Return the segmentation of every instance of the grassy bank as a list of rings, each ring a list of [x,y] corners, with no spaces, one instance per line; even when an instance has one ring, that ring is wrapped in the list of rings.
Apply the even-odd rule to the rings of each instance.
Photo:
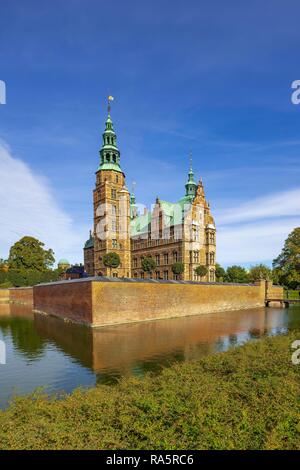
[[[247,344],[229,352],[216,354],[200,360],[179,364],[166,369],[158,376],[148,376],[141,380],[132,378],[124,380],[115,386],[99,386],[86,391],[78,390],[61,400],[47,398],[38,394],[24,398],[17,398],[10,408],[0,413],[0,449],[192,449],[300,449],[300,366],[291,365],[291,346],[293,340],[300,339],[300,332],[278,337],[268,338]]]

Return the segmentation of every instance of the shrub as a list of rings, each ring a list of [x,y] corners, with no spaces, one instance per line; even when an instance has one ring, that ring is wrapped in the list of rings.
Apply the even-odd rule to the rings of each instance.
[[[184,269],[184,264],[181,262],[175,262],[172,266],[171,268],[173,273],[176,275],[179,275],[183,273]]]
[[[195,272],[199,277],[200,275],[200,278],[204,277],[207,273],[208,272],[208,268],[204,265],[199,265],[199,266],[195,268]]]
[[[118,254],[114,252],[108,252],[110,253],[106,253],[103,257],[103,262],[106,267],[115,268],[117,268],[120,264],[120,258]]]
[[[144,257],[141,263],[142,268],[144,272],[150,272],[154,270],[156,266],[156,264],[153,258],[149,257]]]

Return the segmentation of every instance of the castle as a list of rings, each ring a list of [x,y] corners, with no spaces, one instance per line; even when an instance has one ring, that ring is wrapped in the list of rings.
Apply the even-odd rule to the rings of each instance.
[[[120,152],[117,145],[117,139],[110,113],[110,106],[108,106],[108,114],[103,135],[103,143],[100,152],[100,164],[96,174],[96,184],[93,194],[94,218],[94,229],[84,247],[84,266],[88,276],[105,276],[135,278],[148,278],[170,280],[185,280],[215,282],[216,227],[206,198],[202,180],[196,185],[191,165],[185,187],[185,195],[175,204],[157,198],[151,211],[144,210],[143,214],[139,213],[133,192],[130,194],[125,184],[125,176],[120,165]],[[119,254],[120,263],[117,267],[105,266],[104,255],[112,252]],[[153,260],[151,270],[145,270],[143,261],[145,258]]]

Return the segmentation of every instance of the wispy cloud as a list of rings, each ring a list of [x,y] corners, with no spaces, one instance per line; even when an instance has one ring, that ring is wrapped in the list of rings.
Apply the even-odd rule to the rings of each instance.
[[[249,202],[243,203],[236,207],[232,207],[216,213],[219,225],[220,224],[238,223],[253,220],[291,216],[300,216],[300,188],[295,188],[295,189],[277,193],[254,199]]]
[[[50,186],[44,178],[36,174],[21,160],[13,156],[11,150],[5,142],[0,141],[0,198],[1,202],[0,211],[0,257],[7,257],[9,248],[12,244],[24,235],[28,235],[36,237],[45,243],[47,247],[53,248],[56,254],[56,258],[63,257],[70,258],[70,262],[80,261],[77,256],[81,253],[81,249],[88,227],[75,227],[71,218],[65,211],[61,209],[55,199]]]
[[[221,212],[216,212],[216,218],[218,229],[218,242],[217,246],[218,256],[218,261],[223,264],[242,263],[248,264],[260,262],[265,262],[270,263],[280,252],[283,246],[284,241],[290,232],[296,227],[300,225],[300,187],[289,191],[275,193],[270,195],[254,199],[250,202],[242,203],[237,206],[229,207]]]
[[[217,261],[221,264],[227,265],[232,264],[253,264],[263,262],[270,264],[275,257],[279,254],[283,246],[284,241],[289,233],[296,227],[300,225],[300,217],[298,218],[290,218],[286,220],[266,221],[262,221],[258,223],[245,224],[241,226],[221,226],[218,231],[217,244]]]

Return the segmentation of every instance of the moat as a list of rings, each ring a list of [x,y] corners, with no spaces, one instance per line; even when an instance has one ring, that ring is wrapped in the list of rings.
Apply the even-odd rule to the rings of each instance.
[[[265,335],[278,335],[300,327],[300,306],[292,306],[287,309],[263,308],[218,313],[195,316],[90,329],[86,327],[64,322],[56,318],[33,313],[29,307],[13,304],[0,304],[0,339],[4,341],[6,346],[6,365],[0,365],[0,408],[6,407],[12,395],[29,393],[38,387],[43,387],[47,393],[71,392],[75,388],[81,386],[85,387],[97,384],[113,384],[122,376],[142,376],[149,371],[156,372],[174,362],[200,358],[205,355],[224,350]]]

